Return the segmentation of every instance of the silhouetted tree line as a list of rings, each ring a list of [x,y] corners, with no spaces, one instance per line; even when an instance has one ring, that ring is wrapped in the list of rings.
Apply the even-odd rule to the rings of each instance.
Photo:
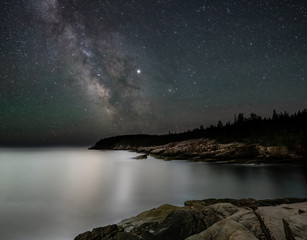
[[[234,116],[234,121],[223,124],[220,120],[216,125],[212,125],[206,128],[202,125],[198,128],[180,133],[170,133],[162,135],[147,135],[143,134],[139,135],[126,135],[102,139],[92,148],[107,149],[113,149],[114,147],[119,145],[135,147],[140,146],[150,146],[166,144],[171,142],[202,138],[207,138],[216,139],[221,142],[225,143],[237,141],[239,142],[254,143],[258,143],[266,146],[273,145],[285,145],[291,148],[301,147],[304,152],[307,148],[307,108],[303,111],[299,111],[291,115],[285,111],[285,112],[278,113],[274,110],[271,118],[264,118],[252,112],[247,118],[242,112]]]

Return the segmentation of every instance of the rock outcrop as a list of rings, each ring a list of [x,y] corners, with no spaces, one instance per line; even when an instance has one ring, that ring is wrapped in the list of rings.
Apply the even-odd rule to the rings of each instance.
[[[147,159],[147,154],[142,154],[144,155],[140,155],[133,158],[135,159]]]
[[[142,213],[135,217],[123,221],[117,224],[95,229],[90,232],[86,232],[77,236],[74,240],[132,240],[136,239],[161,240],[165,239],[172,240],[205,240],[209,239],[220,240],[228,239],[239,240],[249,239],[272,240],[298,240],[307,239],[307,199],[289,199],[267,200],[257,201],[253,199],[243,199],[239,200],[231,199],[209,199],[201,201],[187,201],[183,207],[179,207],[170,205],[163,205],[157,208]]]
[[[239,163],[268,163],[293,162],[301,160],[303,156],[291,151],[285,146],[262,146],[258,144],[249,144],[237,142],[229,143],[225,144],[217,142],[216,140],[202,138],[200,139],[194,139],[177,142],[172,142],[164,145],[144,147],[134,147],[123,145],[119,145],[113,148],[116,150],[129,150],[152,155],[157,158],[168,160],[183,159],[193,161],[203,161],[210,162],[223,161]]]

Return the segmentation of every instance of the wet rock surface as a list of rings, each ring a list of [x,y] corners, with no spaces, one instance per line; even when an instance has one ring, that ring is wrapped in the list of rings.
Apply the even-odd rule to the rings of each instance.
[[[129,240],[140,239],[162,239],[175,240],[185,239],[189,240],[224,239],[230,239],[239,240],[243,239],[280,240],[294,240],[307,239],[307,214],[307,199],[291,199],[264,200],[244,199],[239,200],[233,199],[210,199],[199,201],[187,201],[183,207],[179,207],[170,205],[164,205],[142,213],[135,217],[123,221],[117,224],[95,229],[76,236],[75,240],[118,240],[125,239]]]

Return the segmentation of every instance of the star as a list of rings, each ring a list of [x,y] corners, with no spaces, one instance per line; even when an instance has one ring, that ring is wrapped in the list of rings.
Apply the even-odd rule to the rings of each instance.
[[[0,55],[1,59],[0,76],[0,103],[0,127],[7,129],[2,134],[12,142],[21,140],[41,143],[41,139],[58,142],[48,131],[40,132],[53,124],[58,138],[69,143],[79,143],[92,144],[97,138],[130,133],[164,133],[165,129],[173,131],[174,121],[183,130],[196,127],[190,120],[208,125],[215,124],[217,119],[226,122],[232,119],[232,114],[253,112],[270,114],[273,108],[295,112],[307,104],[305,54],[307,46],[303,40],[307,38],[306,23],[306,4],[301,1],[285,1],[273,0],[266,4],[258,4],[251,0],[249,5],[244,0],[226,1],[223,5],[215,1],[203,0],[187,1],[181,0],[135,1],[102,1],[98,0],[84,1],[42,0],[6,1],[0,12],[4,19],[0,39]],[[29,121],[19,122],[30,117],[41,121],[34,125]],[[16,135],[20,125],[27,130]]]

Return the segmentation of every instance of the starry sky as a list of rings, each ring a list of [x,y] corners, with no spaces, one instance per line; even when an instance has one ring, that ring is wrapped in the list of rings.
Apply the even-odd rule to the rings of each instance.
[[[242,112],[247,115],[254,112],[263,116],[271,116],[272,110],[293,112],[307,108],[307,2],[303,0],[190,0],[56,0],[1,0],[0,69],[0,145],[94,144],[99,138],[122,134],[177,132],[200,126],[214,124],[219,120],[232,122],[234,113]]]

